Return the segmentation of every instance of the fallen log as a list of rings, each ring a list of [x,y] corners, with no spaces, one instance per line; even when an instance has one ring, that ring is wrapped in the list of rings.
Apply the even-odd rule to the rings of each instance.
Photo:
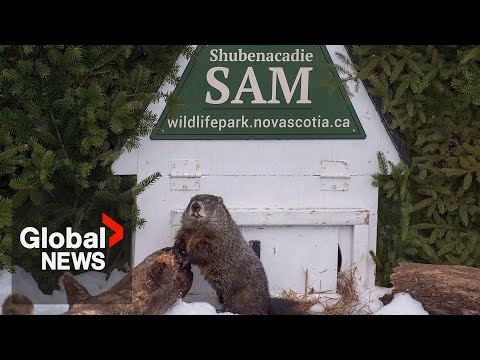
[[[70,315],[96,315],[113,314],[124,315],[163,314],[178,298],[186,296],[191,286],[193,277],[190,266],[182,267],[182,259],[180,254],[172,248],[166,248],[151,254],[109,290],[96,296],[91,296],[86,289],[69,273],[62,276],[60,283],[66,290],[68,302],[70,306],[69,310],[63,314]]]
[[[403,262],[395,268],[391,277],[391,281],[394,287],[393,293],[404,292],[410,294],[413,298],[422,303],[423,307],[429,314],[436,315],[467,315],[480,314],[480,269],[456,265],[439,265],[423,264]]]

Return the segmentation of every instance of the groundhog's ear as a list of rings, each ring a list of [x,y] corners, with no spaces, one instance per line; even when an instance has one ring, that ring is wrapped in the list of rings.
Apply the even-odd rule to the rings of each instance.
[[[223,202],[223,198],[219,196],[217,197],[218,199],[218,203],[222,204]]]

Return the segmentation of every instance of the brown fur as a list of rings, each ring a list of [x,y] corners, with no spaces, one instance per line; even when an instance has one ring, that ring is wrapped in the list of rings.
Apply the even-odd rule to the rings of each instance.
[[[304,312],[304,306],[300,309],[297,303],[285,301],[281,299],[271,299],[268,290],[268,282],[265,271],[261,262],[245,240],[239,228],[232,219],[221,198],[213,195],[198,195],[192,198],[182,217],[182,225],[175,237],[175,246],[184,256],[184,261],[199,266],[201,272],[217,293],[218,299],[224,310],[240,314],[256,314],[260,315],[273,314],[291,314]]]
[[[2,315],[33,315],[33,304],[29,298],[24,295],[17,293],[15,293],[9,296],[8,296],[4,303],[2,307]]]
[[[216,239],[215,234],[213,231],[203,227],[189,228],[182,227],[177,234],[176,239],[180,238],[182,250],[185,250],[189,257],[190,261],[206,269],[211,267],[220,252],[219,243]],[[179,247],[179,242],[175,244]]]

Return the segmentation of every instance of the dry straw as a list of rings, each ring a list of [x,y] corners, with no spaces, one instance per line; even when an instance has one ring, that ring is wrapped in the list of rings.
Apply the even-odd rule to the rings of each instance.
[[[284,291],[283,290],[282,297],[285,298],[307,303],[311,306],[318,304],[324,305],[324,308],[322,312],[311,312],[312,314],[321,315],[349,315],[361,313],[371,313],[367,304],[362,303],[357,290],[357,283],[354,270],[343,270],[337,274],[337,293],[340,298],[336,301],[330,297],[328,292],[320,292],[316,291],[312,288],[306,288],[304,293],[300,294],[292,290]]]

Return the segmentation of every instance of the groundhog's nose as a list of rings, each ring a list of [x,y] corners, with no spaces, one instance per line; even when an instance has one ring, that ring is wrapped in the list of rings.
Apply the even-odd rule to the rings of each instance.
[[[193,211],[197,211],[200,210],[201,206],[198,202],[194,202],[191,207]]]

